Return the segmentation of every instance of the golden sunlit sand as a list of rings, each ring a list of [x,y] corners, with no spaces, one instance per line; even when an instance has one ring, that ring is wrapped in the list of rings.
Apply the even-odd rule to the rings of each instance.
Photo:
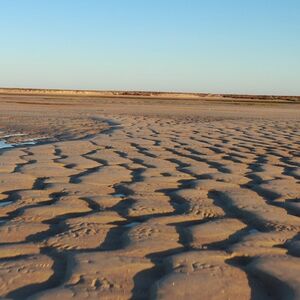
[[[127,94],[83,95],[26,92],[2,90],[0,98],[0,139],[13,147],[0,149],[0,299],[7,299],[263,299],[300,299],[300,127],[300,110],[299,97],[266,98],[200,95],[196,96]]]

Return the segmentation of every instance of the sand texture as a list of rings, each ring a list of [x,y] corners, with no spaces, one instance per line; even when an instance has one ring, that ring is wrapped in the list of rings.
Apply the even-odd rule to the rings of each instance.
[[[41,95],[1,95],[0,100],[0,137],[8,143],[25,143],[15,147],[0,150],[0,299],[79,299],[255,299],[300,299],[300,106],[296,104],[283,104],[245,105],[238,101],[233,104],[222,104],[191,100],[103,98]],[[36,145],[26,144],[29,139],[40,139]]]

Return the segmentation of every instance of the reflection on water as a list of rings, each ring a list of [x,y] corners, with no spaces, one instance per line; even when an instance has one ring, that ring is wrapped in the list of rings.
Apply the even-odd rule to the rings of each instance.
[[[124,225],[124,227],[129,228],[131,228],[141,224],[141,222],[131,222],[131,223]]]
[[[0,133],[0,149],[12,148],[14,147],[21,146],[34,145],[36,144],[38,140],[45,139],[45,137],[39,138],[37,138],[29,139],[23,142],[17,143],[8,143],[5,139],[12,137],[23,136],[26,134],[15,134],[5,135],[1,135],[1,131]]]
[[[119,193],[117,194],[116,194],[111,195],[115,198],[122,198],[126,197],[126,195]]]
[[[4,207],[9,205],[14,202],[12,201],[0,201],[0,207]]]
[[[7,143],[3,140],[0,140],[0,149],[8,148],[12,148],[13,146],[12,145]]]

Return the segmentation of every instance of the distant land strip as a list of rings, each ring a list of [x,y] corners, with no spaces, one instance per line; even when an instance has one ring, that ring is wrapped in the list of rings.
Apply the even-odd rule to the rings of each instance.
[[[131,98],[154,99],[171,99],[176,100],[176,99],[189,100],[218,101],[225,102],[266,103],[300,103],[300,96],[285,96],[271,95],[227,94],[197,93],[171,92],[135,91],[109,91],[87,90],[74,90],[52,89],[17,88],[0,88],[0,95],[28,95],[35,96],[33,95],[42,96],[70,96],[112,98]]]

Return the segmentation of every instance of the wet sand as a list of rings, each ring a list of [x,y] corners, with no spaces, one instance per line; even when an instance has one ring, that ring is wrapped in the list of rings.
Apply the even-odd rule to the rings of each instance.
[[[37,145],[22,145],[0,150],[0,299],[256,299],[300,299],[300,125],[300,106],[296,104],[280,104],[246,105],[238,101],[230,105],[204,101],[161,99],[142,99],[1,95],[0,100],[0,129],[7,143],[23,143],[31,139],[39,139]]]

